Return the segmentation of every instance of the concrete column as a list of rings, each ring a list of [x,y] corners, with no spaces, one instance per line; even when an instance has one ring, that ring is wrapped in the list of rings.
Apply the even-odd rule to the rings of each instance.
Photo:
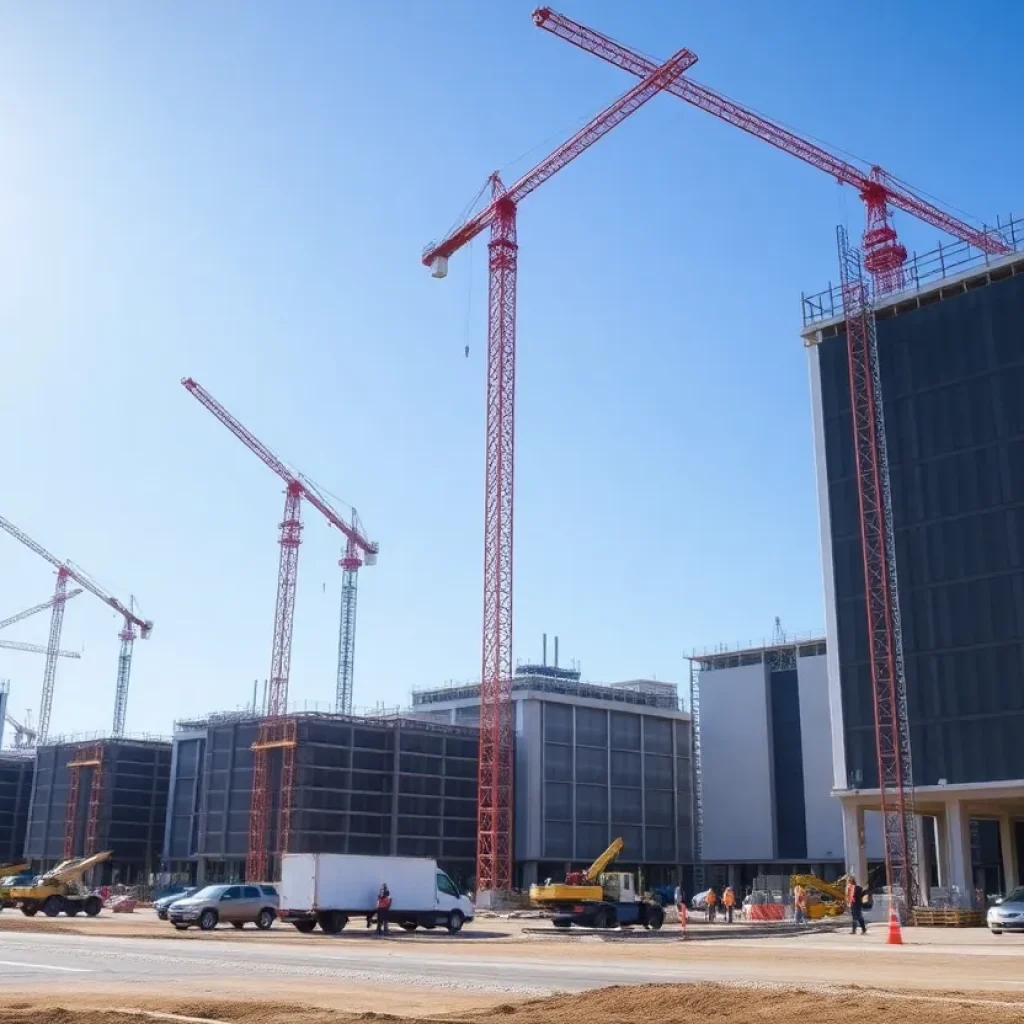
[[[946,842],[947,826],[946,814],[942,812],[934,817],[933,821],[936,855],[936,863],[939,888],[945,888],[949,886],[949,871],[948,846]]]
[[[728,866],[728,885],[733,888],[739,898],[742,899],[741,872],[739,864],[732,864]]]
[[[999,832],[1001,856],[1003,871],[1004,893],[1011,890],[1020,884],[1016,843],[1016,832],[1014,819],[1007,814],[999,818]]]
[[[950,798],[946,805],[946,838],[948,862],[949,885],[958,889],[965,906],[970,906],[973,902],[973,886],[971,862],[970,824],[969,817],[960,799]]]
[[[929,826],[933,828],[932,819],[926,816],[917,816],[915,821],[918,850],[918,859],[917,882],[922,904],[928,906],[930,902],[931,870],[931,853],[926,833]]]
[[[850,802],[845,800],[842,805],[843,813],[844,853],[847,873],[852,874],[859,884],[866,884],[868,875],[864,833],[864,809]]]

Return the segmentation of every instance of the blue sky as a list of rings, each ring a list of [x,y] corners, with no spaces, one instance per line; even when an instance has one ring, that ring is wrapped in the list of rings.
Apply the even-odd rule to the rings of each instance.
[[[270,446],[358,509],[382,555],[361,577],[355,704],[406,703],[411,687],[474,676],[480,660],[486,240],[453,257],[449,279],[435,282],[417,260],[423,244],[443,233],[495,167],[511,179],[632,84],[625,74],[533,27],[530,2],[158,2],[24,2],[0,10],[0,320],[7,353],[0,388],[6,486],[0,511],[61,557],[71,557],[157,622],[151,641],[137,644],[127,728],[167,734],[173,718],[241,705],[268,672],[282,494],[278,481],[179,386],[193,375]],[[861,205],[852,190],[670,97],[658,97],[523,203],[520,213],[515,655],[535,659],[545,629],[593,680],[649,675],[682,681],[690,648],[768,635],[776,614],[795,632],[823,624],[805,353],[799,340],[800,296],[835,277],[834,224],[861,231]],[[693,78],[871,161],[981,219],[1020,208],[1021,135],[1006,105],[1017,92],[1012,43],[1024,28],[1024,13],[1010,5],[904,0],[879,21],[818,3],[566,1],[564,12],[661,59],[684,44],[700,55]],[[290,697],[326,703],[334,696],[340,538],[306,510]],[[53,731],[109,729],[120,623],[86,595],[68,606],[63,643],[84,655],[59,667]],[[0,535],[5,615],[47,598],[53,579],[46,564]],[[0,676],[12,679],[12,710],[37,709],[43,663],[35,656],[0,652]],[[908,248],[930,249],[938,233],[901,216],[897,225]],[[6,637],[45,643],[46,615],[11,628]]]

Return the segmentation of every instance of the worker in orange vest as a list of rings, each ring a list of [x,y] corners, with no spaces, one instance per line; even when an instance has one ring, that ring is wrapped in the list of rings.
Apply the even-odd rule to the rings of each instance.
[[[716,912],[717,896],[714,889],[710,888],[707,893],[706,901],[707,909],[707,919],[708,923],[714,923]]]
[[[727,886],[723,895],[723,905],[725,910],[726,920],[728,924],[733,923],[733,916],[736,899],[734,891],[731,886]]]
[[[388,913],[392,904],[392,898],[388,887],[386,883],[382,883],[378,894],[376,919],[377,923],[377,936],[387,936],[389,933],[389,928]]]

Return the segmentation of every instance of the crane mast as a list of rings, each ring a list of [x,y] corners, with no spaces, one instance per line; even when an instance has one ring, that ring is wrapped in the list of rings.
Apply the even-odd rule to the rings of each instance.
[[[338,563],[342,570],[336,700],[336,711],[350,716],[353,712],[354,662],[357,601],[358,572],[363,563],[356,545],[347,539],[345,553]],[[355,528],[358,523],[357,512],[352,509],[352,524]]]
[[[502,893],[512,889],[513,711],[511,697],[512,659],[514,459],[515,423],[516,304],[518,248],[516,218],[518,204],[541,184],[562,169],[678,77],[698,59],[684,48],[648,75],[508,189],[497,172],[490,176],[490,203],[438,243],[428,245],[421,259],[438,278],[446,276],[449,257],[489,227],[487,400],[485,454],[483,616],[481,660],[477,878],[478,893]]]

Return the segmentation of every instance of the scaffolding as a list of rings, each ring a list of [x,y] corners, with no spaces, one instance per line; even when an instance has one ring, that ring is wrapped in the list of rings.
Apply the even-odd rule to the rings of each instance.
[[[277,718],[264,719],[260,724],[257,741],[253,746],[253,782],[249,832],[249,846],[246,864],[247,881],[266,881],[281,855],[288,851],[297,741],[297,723],[295,717]],[[271,823],[272,753],[276,750],[281,750],[276,829],[276,843],[272,843]]]
[[[95,852],[98,830],[103,764],[103,744],[98,742],[77,746],[72,753],[72,760],[68,762],[69,784],[65,817],[64,860],[76,857],[75,845],[82,770],[91,767],[87,810],[87,819],[83,855],[88,856]]]

